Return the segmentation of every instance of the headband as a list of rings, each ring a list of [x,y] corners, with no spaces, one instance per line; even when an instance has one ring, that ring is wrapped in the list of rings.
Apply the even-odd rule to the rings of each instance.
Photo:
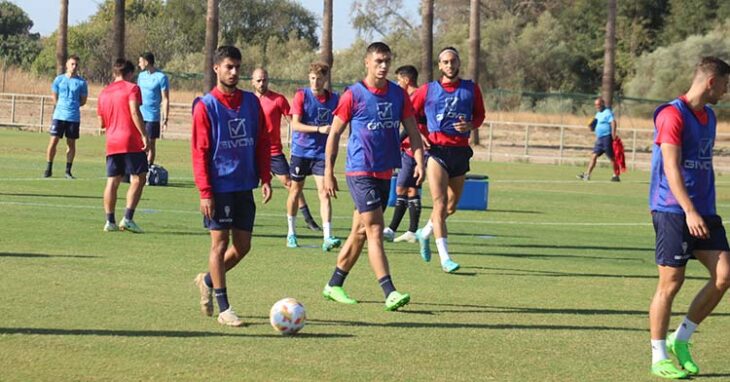
[[[442,55],[445,53],[449,52],[454,54],[456,57],[460,59],[458,52],[455,49],[447,48],[440,52],[438,56],[439,60],[440,60]]]

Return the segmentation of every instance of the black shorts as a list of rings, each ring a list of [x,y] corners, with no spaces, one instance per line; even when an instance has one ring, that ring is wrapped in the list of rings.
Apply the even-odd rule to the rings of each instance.
[[[145,128],[147,135],[149,139],[159,139],[160,137],[160,122],[158,121],[145,121]]]
[[[398,173],[396,183],[397,187],[406,188],[421,188],[416,183],[416,178],[414,178],[414,171],[417,164],[414,157],[407,155],[405,151],[401,151],[401,168]]]
[[[593,150],[593,153],[599,156],[605,153],[607,157],[613,160],[614,156],[613,147],[613,141],[611,135],[600,137],[596,139]]]
[[[676,267],[685,267],[689,259],[695,258],[692,253],[696,250],[719,250],[726,251],[730,250],[721,218],[717,215],[702,216],[710,231],[710,239],[699,239],[691,236],[686,223],[686,218],[684,214],[660,212],[655,211],[651,214],[656,235],[656,245],[655,260],[657,265]]]
[[[292,180],[299,182],[303,181],[309,175],[324,176],[325,163],[324,159],[305,158],[292,155],[290,159],[290,176]]]
[[[468,146],[444,146],[432,145],[429,149],[429,157],[433,159],[447,171],[449,178],[452,178],[464,175],[470,171],[469,161],[473,154],[473,150]]]
[[[289,175],[290,170],[289,165],[284,154],[280,154],[271,157],[271,172],[275,175]]]
[[[125,153],[108,155],[106,164],[108,177],[113,177],[125,175],[137,175],[148,172],[148,164],[146,152],[137,152],[135,153]]]
[[[214,215],[212,219],[203,218],[204,227],[210,230],[228,230],[232,228],[244,231],[252,232],[255,220],[256,208],[252,190],[244,191],[222,193],[214,193],[213,199],[214,203]]]
[[[382,179],[366,176],[347,176],[346,178],[350,193],[358,212],[362,213],[372,211],[380,208],[384,211],[387,205],[390,189],[390,179]]]
[[[63,138],[64,136],[68,139],[79,139],[80,135],[80,122],[67,121],[59,120],[54,119],[49,130],[49,135],[55,136],[59,138]]]

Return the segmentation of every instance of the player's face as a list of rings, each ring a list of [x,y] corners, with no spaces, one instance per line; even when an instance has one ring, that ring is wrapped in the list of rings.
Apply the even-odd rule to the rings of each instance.
[[[144,57],[143,59],[141,56],[138,60],[138,66],[140,69],[141,70],[145,70],[148,64],[146,59],[145,61]]]
[[[72,75],[76,75],[78,71],[78,61],[74,59],[68,59],[66,63],[66,72]]]
[[[458,77],[459,73],[460,65],[460,61],[459,57],[455,54],[451,52],[444,52],[439,57],[439,70],[441,71],[442,75],[449,79],[453,79]]]
[[[320,74],[310,73],[308,79],[309,77],[309,82],[311,90],[315,93],[320,93],[324,90],[324,86],[326,81],[326,78]]]
[[[367,71],[368,75],[373,77],[379,80],[385,80],[387,77],[391,63],[391,54],[389,53],[374,52],[367,55],[365,64],[366,64]]]
[[[728,75],[724,76],[718,76],[710,77],[709,83],[708,99],[708,103],[715,105],[719,102],[722,97],[727,93],[728,89],[729,76]]]
[[[406,77],[401,75],[397,75],[396,78],[397,78],[397,82],[400,87],[404,89],[407,89],[410,82],[410,80]]]
[[[268,87],[269,81],[267,73],[263,71],[259,70],[253,73],[252,78],[252,85],[256,92],[260,94],[264,94],[268,91]]]
[[[604,104],[600,100],[596,100],[594,103],[595,109],[599,112],[603,111],[604,107]]]
[[[214,65],[214,70],[217,75],[218,83],[228,88],[234,88],[237,86],[239,79],[240,66],[241,64],[240,60],[236,60],[229,58],[225,58],[219,63]]]

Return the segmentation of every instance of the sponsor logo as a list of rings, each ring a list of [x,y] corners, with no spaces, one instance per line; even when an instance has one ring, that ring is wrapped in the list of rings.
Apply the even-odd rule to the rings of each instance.
[[[246,137],[246,122],[245,118],[241,119],[235,118],[237,119],[232,119],[228,121],[228,125],[230,136],[233,139],[243,138]]]
[[[327,108],[318,108],[317,111],[317,118],[316,122],[319,124],[328,124],[331,116],[331,110]]]
[[[368,130],[393,129],[398,129],[400,126],[400,121],[393,121],[393,112],[392,103],[388,102],[380,102],[377,104],[378,110],[378,120],[374,121],[368,122],[367,127]]]
[[[456,119],[462,119],[460,118],[466,119],[466,114],[462,113],[457,113],[456,110],[458,104],[459,98],[457,97],[447,97],[445,100],[445,108],[444,112],[436,115],[436,120],[440,122],[445,118]]]
[[[378,108],[378,118],[381,120],[391,120],[393,119],[392,110],[392,103],[388,102],[378,102],[377,106]]]
[[[700,140],[699,147],[699,158],[702,159],[712,159],[713,140],[708,138],[705,138]]]

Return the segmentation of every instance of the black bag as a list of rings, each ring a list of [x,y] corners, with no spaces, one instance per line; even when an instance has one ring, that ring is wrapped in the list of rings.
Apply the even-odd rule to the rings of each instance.
[[[147,184],[153,186],[166,186],[168,183],[168,171],[164,167],[157,165],[151,165],[149,168],[148,176],[147,180]]]

